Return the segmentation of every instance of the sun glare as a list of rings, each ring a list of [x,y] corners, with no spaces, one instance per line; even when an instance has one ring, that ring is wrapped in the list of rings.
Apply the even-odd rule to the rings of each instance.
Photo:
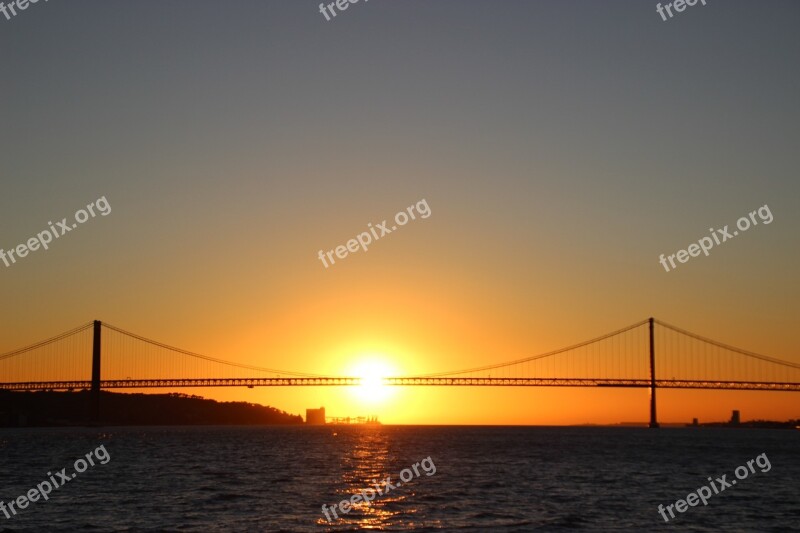
[[[385,401],[393,395],[393,387],[383,383],[383,379],[395,375],[394,369],[382,356],[374,355],[366,355],[353,366],[351,375],[361,378],[361,385],[352,389],[361,401],[369,403],[377,403]]]

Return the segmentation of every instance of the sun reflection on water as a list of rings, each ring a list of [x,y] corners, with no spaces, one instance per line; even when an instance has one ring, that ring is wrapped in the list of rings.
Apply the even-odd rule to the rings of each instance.
[[[405,507],[402,512],[398,510],[389,510],[393,503],[403,502],[408,505],[407,498],[412,494],[404,490],[391,490],[385,494],[385,479],[391,476],[391,482],[396,485],[397,472],[391,472],[389,437],[378,427],[359,426],[338,430],[338,436],[353,441],[349,451],[341,458],[343,471],[341,488],[337,490],[339,501],[330,502],[335,505],[344,500],[350,501],[356,495],[362,495],[347,513],[341,513],[337,508],[338,518],[333,518],[331,525],[342,526],[346,525],[364,529],[382,530],[398,524],[392,519],[401,514],[404,515],[413,514],[416,510]],[[370,497],[374,494],[374,499],[368,503],[363,502],[363,493]],[[317,523],[328,524],[324,517]],[[379,488],[383,495],[376,493],[375,488]]]

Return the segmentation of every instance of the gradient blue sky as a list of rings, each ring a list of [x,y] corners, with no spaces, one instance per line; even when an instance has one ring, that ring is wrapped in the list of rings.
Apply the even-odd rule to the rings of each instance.
[[[0,176],[0,246],[8,250],[103,194],[113,211],[7,269],[0,263],[2,352],[97,318],[194,351],[291,370],[333,372],[364,351],[387,353],[408,373],[464,367],[524,357],[604,333],[652,315],[713,338],[785,359],[800,361],[797,319],[800,315],[799,254],[800,73],[800,2],[709,0],[664,23],[650,1],[577,1],[363,0],[327,23],[313,1],[152,1],[40,1],[8,22],[0,16]],[[315,256],[425,197],[433,213],[325,271]],[[775,218],[667,274],[657,261],[766,203]],[[369,414],[326,391],[211,391],[206,395],[265,402],[294,412],[323,403],[340,406],[338,414]],[[573,411],[537,413],[512,405],[545,394],[555,401],[569,391],[477,392],[510,407],[505,422],[607,421],[576,406]],[[490,415],[452,416],[445,405],[406,416],[387,407],[387,421],[487,422]],[[751,414],[793,414],[788,395],[752,401]],[[413,401],[458,405],[476,392],[421,391]],[[609,420],[644,418],[644,403],[629,411],[622,404]],[[706,416],[726,417],[732,403],[707,408]],[[676,409],[672,417],[686,420],[690,412]],[[752,393],[732,402],[750,406]],[[770,412],[769,401],[787,407]]]

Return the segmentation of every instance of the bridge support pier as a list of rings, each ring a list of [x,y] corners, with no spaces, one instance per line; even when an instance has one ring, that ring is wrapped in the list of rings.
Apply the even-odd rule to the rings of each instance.
[[[649,322],[650,358],[650,417],[649,428],[659,428],[656,412],[656,389],[655,366],[654,328],[654,318],[650,317]]]
[[[100,419],[100,396],[101,342],[101,333],[102,325],[101,321],[94,320],[93,337],[92,374],[90,400],[90,425],[99,425]]]

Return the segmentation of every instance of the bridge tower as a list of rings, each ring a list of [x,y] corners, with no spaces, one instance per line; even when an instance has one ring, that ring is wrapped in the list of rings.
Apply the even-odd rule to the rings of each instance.
[[[98,320],[94,320],[93,337],[92,372],[90,403],[90,424],[99,424],[100,406],[100,391],[101,369],[101,337],[102,323]]]
[[[649,428],[659,428],[656,413],[656,389],[655,366],[655,355],[654,332],[654,317],[649,317],[649,342],[650,354],[649,358],[650,362],[650,417]]]

